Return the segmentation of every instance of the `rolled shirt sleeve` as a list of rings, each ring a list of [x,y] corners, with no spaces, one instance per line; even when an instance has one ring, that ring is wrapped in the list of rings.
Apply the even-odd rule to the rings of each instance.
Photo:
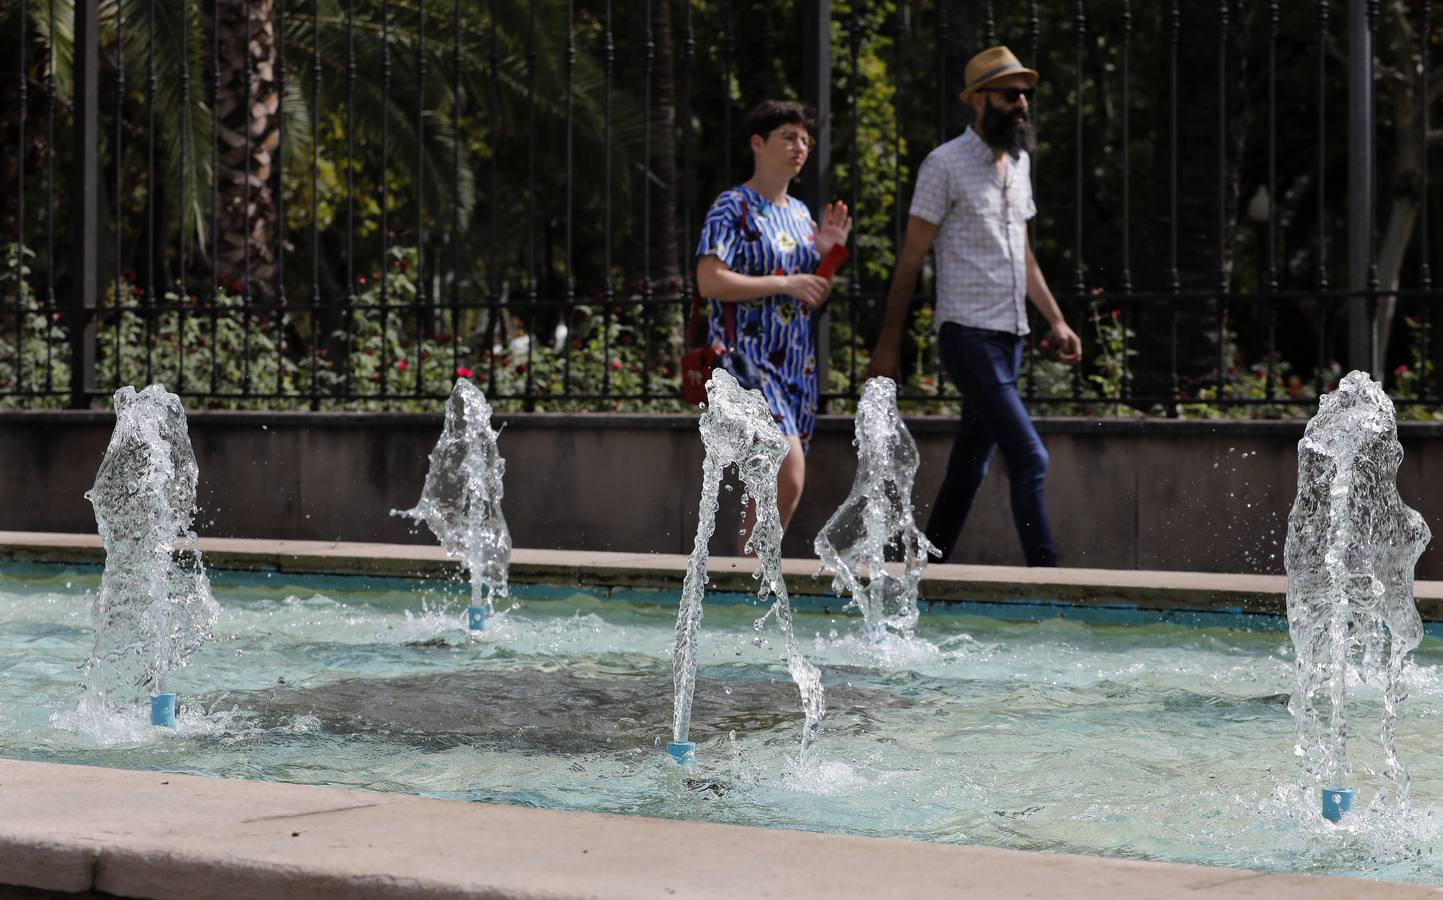
[[[950,169],[935,150],[924,161],[919,171],[910,209],[910,214],[936,225],[941,223],[952,203]]]

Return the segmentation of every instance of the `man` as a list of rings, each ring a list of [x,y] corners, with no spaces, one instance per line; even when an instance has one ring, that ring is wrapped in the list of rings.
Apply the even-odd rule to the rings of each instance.
[[[975,56],[967,65],[961,100],[972,116],[971,126],[959,137],[933,150],[919,171],[904,243],[886,303],[883,327],[867,374],[897,376],[901,339],[918,275],[928,250],[936,241],[938,346],[943,365],[963,396],[963,411],[945,476],[926,529],[927,538],[949,558],[995,451],[1000,446],[1008,467],[1013,516],[1028,566],[1058,565],[1042,493],[1049,457],[1018,395],[1017,382],[1025,335],[1029,332],[1025,302],[1029,297],[1050,328],[1049,341],[1062,361],[1072,365],[1081,360],[1081,341],[1066,322],[1032,254],[1026,222],[1036,214],[1031,191],[1029,154],[1034,142],[1028,103],[1039,74],[1024,67],[1006,47],[994,47]]]

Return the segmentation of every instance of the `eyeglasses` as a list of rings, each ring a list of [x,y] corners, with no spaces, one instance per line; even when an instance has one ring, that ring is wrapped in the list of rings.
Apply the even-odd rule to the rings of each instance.
[[[1016,104],[1020,98],[1025,98],[1030,102],[1034,96],[1035,88],[1030,87],[1026,88],[1007,87],[1003,88],[978,88],[975,93],[988,93],[1000,95],[1010,104]]]
[[[785,144],[792,145],[799,145],[805,148],[810,149],[813,144],[813,140],[809,135],[804,132],[790,131],[783,131],[779,132],[771,132],[765,137],[769,138],[772,134],[776,134]]]

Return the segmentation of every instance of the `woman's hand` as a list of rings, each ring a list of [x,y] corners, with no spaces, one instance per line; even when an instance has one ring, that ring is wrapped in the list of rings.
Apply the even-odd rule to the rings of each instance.
[[[816,309],[827,298],[831,290],[831,282],[816,274],[799,274],[782,276],[782,292],[796,299],[808,310]]]
[[[814,237],[816,248],[823,257],[836,245],[843,245],[847,242],[853,222],[843,201],[827,204]]]

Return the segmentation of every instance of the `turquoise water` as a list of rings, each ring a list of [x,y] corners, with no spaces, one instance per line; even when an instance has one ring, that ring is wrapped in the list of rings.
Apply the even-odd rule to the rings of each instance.
[[[1412,771],[1414,804],[1403,813],[1361,809],[1372,795],[1370,778],[1358,779],[1360,809],[1337,828],[1320,820],[1315,793],[1297,787],[1286,695],[1291,685],[1291,646],[1277,619],[1103,612],[1084,620],[1062,607],[965,605],[952,614],[924,614],[916,639],[878,651],[861,638],[861,620],[812,607],[796,620],[804,648],[823,673],[829,707],[816,753],[798,761],[801,714],[774,628],[753,629],[761,610],[743,603],[708,602],[692,738],[698,742],[699,766],[682,771],[661,753],[670,725],[670,657],[676,600],[660,593],[622,592],[606,598],[566,589],[521,588],[519,603],[478,639],[463,631],[464,600],[454,586],[359,579],[214,574],[222,614],[214,640],[169,685],[181,695],[179,730],[152,729],[143,715],[104,717],[79,712],[79,670],[90,648],[89,603],[99,583],[99,568],[0,566],[0,756],[413,793],[434,797],[964,843],[1443,884],[1443,677],[1443,640],[1427,637],[1406,674],[1410,690],[1398,726],[1398,751]],[[1354,760],[1371,763],[1380,704],[1367,686],[1357,685],[1353,710]]]

